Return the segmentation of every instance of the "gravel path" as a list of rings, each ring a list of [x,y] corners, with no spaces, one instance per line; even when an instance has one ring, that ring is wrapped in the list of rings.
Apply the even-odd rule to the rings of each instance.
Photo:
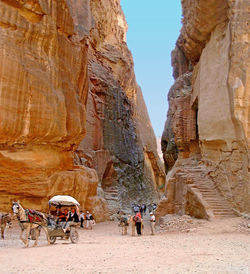
[[[144,235],[140,237],[122,236],[116,222],[109,222],[97,224],[92,231],[79,230],[80,239],[78,244],[72,244],[68,241],[57,241],[55,245],[47,246],[43,233],[37,247],[25,248],[18,238],[19,231],[16,223],[12,229],[6,229],[6,240],[0,240],[0,273],[97,273],[221,273],[250,273],[250,231],[245,220],[240,218],[217,220],[211,222],[193,220],[183,217],[191,225],[191,229],[179,231],[171,216],[171,220],[176,228],[166,231],[162,228],[158,228],[157,235],[153,236],[149,235],[149,224],[146,220]],[[179,219],[176,223],[185,221]],[[198,225],[193,224],[197,221]]]

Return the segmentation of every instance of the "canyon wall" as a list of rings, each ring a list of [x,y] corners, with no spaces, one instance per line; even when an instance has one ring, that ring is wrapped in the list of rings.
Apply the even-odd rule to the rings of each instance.
[[[159,191],[165,183],[165,175],[157,153],[156,140],[150,121],[140,87],[137,85],[134,73],[132,56],[127,46],[126,41],[127,24],[120,6],[120,1],[95,0],[89,2],[93,17],[93,27],[89,41],[89,71],[90,85],[87,106],[87,134],[76,151],[79,159],[87,153],[88,163],[97,170],[99,181],[98,193],[108,201],[109,208],[111,213],[120,208],[129,208],[133,202],[148,202],[157,201],[159,197]]]
[[[168,115],[162,139],[162,145],[168,181],[164,197],[157,214],[163,215],[169,212],[179,212],[182,207],[182,215],[186,212],[192,215],[200,217],[206,217],[207,213],[197,214],[194,209],[190,210],[188,205],[195,195],[191,198],[186,191],[181,191],[179,195],[175,195],[177,189],[185,189],[184,185],[194,186],[203,196],[203,200],[209,210],[213,210],[215,216],[220,211],[223,216],[227,207],[238,212],[250,212],[250,179],[249,175],[250,167],[249,149],[250,137],[250,117],[249,56],[249,10],[250,2],[242,0],[199,1],[183,0],[182,4],[183,10],[183,26],[172,55],[173,75],[176,80],[168,95],[169,105]],[[205,192],[206,187],[206,193],[216,189],[216,201],[211,199]],[[221,202],[225,203],[219,210],[218,206]],[[183,184],[181,188],[176,184]]]
[[[127,25],[120,7],[120,2],[116,0],[60,0],[56,1],[42,0],[0,0],[0,7],[0,181],[0,210],[9,211],[11,199],[19,199],[25,206],[46,211],[48,199],[57,194],[69,194],[79,200],[83,209],[90,209],[99,221],[108,217],[108,208],[113,211],[122,206],[130,207],[130,201],[152,201],[158,199],[158,187],[165,184],[165,176],[162,170],[156,150],[156,144],[154,135],[140,89],[135,81],[132,56],[126,45],[126,37]]]

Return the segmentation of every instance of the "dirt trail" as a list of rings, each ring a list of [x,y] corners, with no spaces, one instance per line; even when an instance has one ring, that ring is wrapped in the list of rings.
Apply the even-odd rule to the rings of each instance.
[[[213,222],[201,221],[199,225],[187,232],[163,232],[158,230],[157,235],[151,236],[150,234],[148,221],[145,222],[145,228],[144,235],[140,237],[121,236],[119,229],[116,222],[109,222],[97,224],[92,231],[82,230],[79,231],[80,239],[78,244],[72,244],[68,241],[57,241],[55,245],[47,246],[44,235],[41,235],[41,239],[38,247],[24,248],[19,238],[19,230],[16,224],[14,228],[6,230],[6,240],[0,240],[0,273],[122,273],[250,273],[250,230],[246,226],[246,221],[240,218],[231,218],[233,219],[215,220]]]

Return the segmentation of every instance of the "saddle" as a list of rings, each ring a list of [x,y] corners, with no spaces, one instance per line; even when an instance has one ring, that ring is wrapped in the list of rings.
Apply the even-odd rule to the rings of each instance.
[[[35,210],[30,209],[26,209],[25,212],[28,218],[29,222],[35,223],[39,222],[43,222],[44,220],[44,215],[41,213]]]
[[[127,217],[121,217],[120,222],[122,226],[129,226],[128,219]]]

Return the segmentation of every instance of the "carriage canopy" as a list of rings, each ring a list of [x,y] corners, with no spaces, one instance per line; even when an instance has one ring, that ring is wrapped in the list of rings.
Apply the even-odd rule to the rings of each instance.
[[[74,198],[70,196],[66,195],[57,195],[53,197],[49,200],[49,205],[52,206],[50,205],[57,206],[71,206],[75,205],[80,206],[79,202]]]

